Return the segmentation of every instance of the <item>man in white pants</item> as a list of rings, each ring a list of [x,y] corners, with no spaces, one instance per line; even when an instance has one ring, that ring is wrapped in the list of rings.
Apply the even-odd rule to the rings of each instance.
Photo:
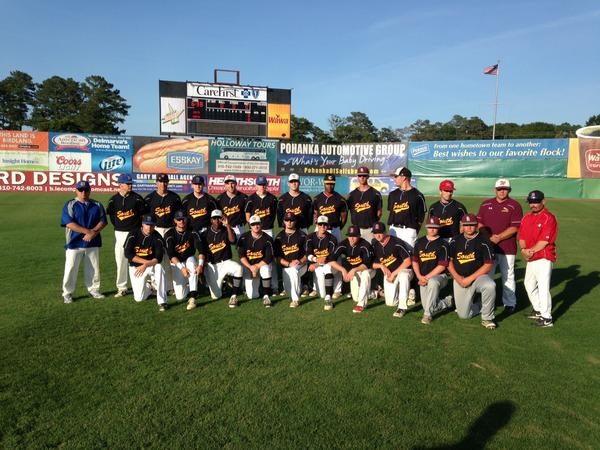
[[[221,210],[212,210],[211,217],[211,226],[200,234],[196,233],[196,247],[199,252],[199,259],[196,271],[197,275],[204,273],[211,297],[214,300],[221,298],[223,281],[226,276],[231,276],[233,280],[233,287],[234,291],[230,298],[228,306],[235,309],[238,305],[237,296],[241,294],[242,276],[242,266],[237,262],[232,260],[232,254],[231,245],[236,243],[237,239],[233,229]]]
[[[296,215],[290,212],[286,212],[283,218],[285,228],[276,237],[274,243],[275,258],[277,263],[282,266],[282,275],[284,288],[291,301],[290,308],[298,308],[301,290],[301,277],[307,272],[306,241],[307,235],[300,230],[296,229]]]
[[[519,243],[523,257],[527,262],[524,282],[527,293],[533,308],[530,318],[536,319],[536,325],[540,327],[553,327],[552,312],[552,300],[550,292],[550,284],[552,268],[556,258],[556,247],[555,243],[558,232],[558,226],[555,216],[545,208],[544,193],[538,190],[533,190],[527,197],[530,211],[522,220],[518,235]]]
[[[407,305],[410,282],[413,277],[413,273],[411,269],[411,251],[406,243],[400,239],[396,237],[386,233],[386,226],[381,222],[376,222],[373,227],[374,240],[372,241],[374,252],[374,259],[373,268],[382,271],[384,282],[384,296],[386,305],[396,307],[393,317],[401,318],[407,313],[408,305]]]
[[[164,312],[168,308],[166,286],[166,280],[164,268],[161,263],[165,253],[163,239],[155,229],[155,218],[151,215],[143,215],[141,229],[130,232],[125,243],[125,255],[129,261],[129,273],[135,302],[140,302],[148,298],[152,292],[150,280],[153,276],[156,289],[156,294],[160,312]]]
[[[117,293],[113,296],[117,298],[127,295],[128,269],[128,261],[124,253],[124,245],[129,232],[139,229],[141,225],[141,216],[147,211],[147,206],[142,196],[132,191],[132,186],[133,180],[131,174],[121,174],[118,178],[119,187],[117,193],[110,198],[106,209],[107,215],[114,227],[115,241],[114,251],[117,270],[116,281]]]
[[[175,227],[167,231],[164,237],[167,255],[170,260],[170,269],[172,273],[173,284],[175,295],[177,300],[183,300],[189,295],[187,306],[187,310],[191,310],[197,307],[196,302],[198,281],[198,277],[196,273],[197,262],[195,244],[196,239],[193,233],[188,226],[189,218],[183,209],[175,212],[174,219]]]
[[[72,295],[76,286],[77,276],[81,260],[85,260],[84,269],[84,281],[90,296],[97,299],[106,297],[99,292],[100,286],[99,249],[102,244],[100,233],[107,223],[105,211],[102,205],[97,201],[90,199],[91,187],[88,181],[83,180],[76,183],[75,190],[77,197],[65,203],[62,211],[61,226],[66,228],[65,263],[62,289],[64,303],[69,304],[73,302]]]
[[[337,245],[337,240],[334,235],[328,232],[328,220],[327,216],[319,216],[317,219],[317,226],[315,231],[307,236],[306,247],[306,253],[309,264],[308,270],[313,274],[313,280],[317,295],[324,299],[324,310],[329,311],[333,309],[332,297],[334,290],[334,276],[340,273],[327,263],[333,260],[333,256]]]

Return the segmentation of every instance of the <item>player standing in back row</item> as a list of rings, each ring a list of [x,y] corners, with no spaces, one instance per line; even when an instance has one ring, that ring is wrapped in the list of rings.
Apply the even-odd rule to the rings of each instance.
[[[439,236],[447,242],[453,237],[460,234],[460,220],[467,212],[466,206],[452,198],[455,190],[454,183],[450,180],[443,180],[439,186],[440,200],[432,204],[429,209],[428,216],[438,218],[440,223]]]
[[[329,221],[329,232],[333,234],[340,243],[341,239],[341,231],[344,227],[347,220],[348,210],[346,201],[335,189],[336,177],[332,174],[326,174],[324,178],[324,191],[315,196],[313,200],[314,218],[315,225],[319,216],[327,216]]]
[[[368,184],[368,180],[370,173],[369,169],[363,166],[358,168],[357,175],[359,185],[349,195],[347,204],[351,214],[351,224],[359,227],[361,236],[370,243],[373,238],[372,230],[373,224],[379,220],[382,214],[382,206],[383,202],[380,192]]]

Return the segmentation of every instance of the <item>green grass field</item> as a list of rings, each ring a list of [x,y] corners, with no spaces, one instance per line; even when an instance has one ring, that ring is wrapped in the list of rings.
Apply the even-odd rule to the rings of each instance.
[[[558,262],[553,273],[554,328],[537,330],[525,316],[530,309],[523,287],[524,263],[517,261],[519,313],[505,318],[497,307],[499,327],[495,332],[482,329],[479,318],[461,322],[453,312],[440,316],[428,327],[421,324],[419,308],[400,320],[392,318],[393,310],[378,302],[360,315],[352,314],[353,301],[344,298],[332,312],[324,312],[320,300],[307,301],[294,311],[286,299],[265,310],[260,301],[246,302],[232,311],[224,301],[201,299],[201,307],[188,313],[182,303],[160,314],[153,299],[136,305],[131,296],[115,300],[112,226],[105,229],[102,256],[102,291],[111,296],[101,301],[88,298],[80,276],[74,305],[63,305],[61,296],[64,232],[59,226],[60,211],[68,195],[1,194],[0,198],[1,270],[0,333],[0,447],[5,448],[385,448],[523,448],[587,449],[600,448],[600,346],[598,318],[600,314],[600,241],[597,237],[600,201],[549,200],[548,205],[559,220]],[[472,210],[482,199],[461,198]],[[108,196],[96,196],[105,204]]]

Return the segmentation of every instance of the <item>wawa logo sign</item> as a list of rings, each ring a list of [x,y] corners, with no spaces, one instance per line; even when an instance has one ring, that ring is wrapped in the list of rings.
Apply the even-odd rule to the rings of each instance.
[[[60,134],[52,137],[52,142],[54,145],[54,150],[59,151],[67,149],[72,150],[76,149],[87,152],[91,143],[90,139],[84,136],[76,134]]]
[[[588,171],[593,172],[600,173],[600,149],[590,149],[585,152],[585,159],[586,167]]]

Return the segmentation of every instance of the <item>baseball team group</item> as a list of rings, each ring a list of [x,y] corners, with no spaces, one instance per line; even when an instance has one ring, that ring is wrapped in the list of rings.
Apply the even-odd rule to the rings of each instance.
[[[206,289],[213,300],[229,295],[228,307],[235,308],[243,293],[249,300],[259,298],[267,309],[273,296],[287,296],[293,309],[299,307],[303,297],[321,297],[328,312],[348,288],[355,305],[353,313],[363,313],[370,302],[381,296],[387,305],[394,308],[393,316],[401,319],[416,302],[418,289],[423,311],[421,322],[430,325],[435,314],[453,308],[462,320],[479,315],[485,329],[495,329],[496,287],[493,277],[498,267],[501,273],[502,301],[507,315],[516,311],[515,259],[519,248],[526,265],[524,285],[533,309],[528,316],[539,327],[553,327],[550,281],[556,254],[557,220],[545,207],[544,193],[536,189],[526,196],[530,211],[524,216],[520,203],[510,197],[510,181],[503,178],[496,180],[493,197],[482,202],[476,215],[454,198],[455,182],[446,179],[439,184],[439,200],[427,208],[424,195],[411,184],[411,171],[403,166],[391,174],[397,188],[389,193],[387,226],[381,221],[383,206],[381,194],[369,184],[369,168],[360,166],[357,171],[358,185],[346,198],[335,191],[336,175],[324,175],[322,192],[312,198],[300,190],[300,175],[293,173],[288,176],[288,190],[278,198],[267,190],[268,180],[263,176],[256,177],[256,192],[248,195],[238,191],[235,176],[225,176],[225,190],[215,198],[205,192],[205,178],[198,174],[191,179],[192,192],[183,198],[169,189],[168,174],[156,175],[156,189],[144,198],[132,190],[133,180],[129,173],[118,176],[118,189],[106,206],[90,198],[92,188],[88,181],[79,181],[75,187],[75,198],[65,203],[60,224],[66,229],[66,252],[63,285],[63,303],[72,303],[80,264],[84,260],[84,282],[91,298],[105,298],[100,289],[99,250],[102,244],[101,233],[110,218],[115,233],[116,297],[129,296],[128,279],[135,302],[140,302],[155,294],[160,312],[168,309],[168,295],[174,295],[178,302],[187,300],[187,311],[196,308],[200,290]],[[439,296],[452,278],[452,295]],[[275,221],[282,230],[274,236]],[[421,227],[426,227],[426,235],[418,237]],[[340,234],[350,220],[344,237]]]

